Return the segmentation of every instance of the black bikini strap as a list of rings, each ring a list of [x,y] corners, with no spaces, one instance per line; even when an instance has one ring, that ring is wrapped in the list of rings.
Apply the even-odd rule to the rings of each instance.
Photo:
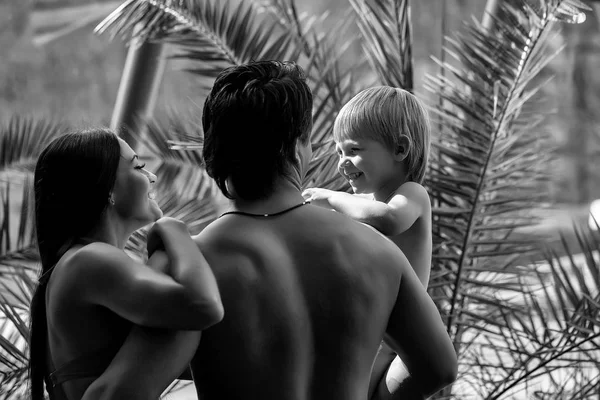
[[[110,363],[115,353],[106,349],[102,349],[76,358],[63,364],[58,368],[49,374],[48,378],[53,388],[65,382],[74,379],[88,377],[96,377],[101,375]]]

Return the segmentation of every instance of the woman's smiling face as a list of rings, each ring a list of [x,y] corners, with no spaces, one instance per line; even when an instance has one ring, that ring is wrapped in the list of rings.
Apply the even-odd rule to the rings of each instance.
[[[145,164],[140,161],[137,155],[125,141],[119,139],[121,150],[121,157],[119,163],[115,185],[111,196],[114,202],[112,206],[123,219],[135,221],[140,227],[155,221],[162,216],[162,212],[158,205],[154,199],[153,185],[156,181],[156,176],[145,168]]]

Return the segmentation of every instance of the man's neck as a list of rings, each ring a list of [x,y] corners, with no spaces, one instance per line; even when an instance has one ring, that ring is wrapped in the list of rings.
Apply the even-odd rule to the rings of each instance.
[[[299,190],[290,182],[286,180],[282,180],[281,182],[275,185],[272,193],[268,196],[261,199],[249,201],[237,198],[232,201],[229,211],[240,211],[253,214],[273,214],[302,203],[304,200]]]

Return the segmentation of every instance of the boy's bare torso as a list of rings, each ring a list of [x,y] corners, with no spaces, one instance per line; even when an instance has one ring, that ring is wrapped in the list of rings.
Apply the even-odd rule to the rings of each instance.
[[[421,216],[405,231],[397,235],[388,237],[404,254],[415,272],[426,288],[431,270],[432,252],[432,214],[430,200],[425,189],[416,190],[416,185],[404,184],[395,191],[403,195],[407,195],[406,191],[412,191],[413,195],[418,198],[418,202],[422,207]]]
[[[365,399],[367,392],[372,362],[387,325],[390,312],[396,300],[401,274],[400,264],[407,262],[400,252],[395,252],[391,243],[371,230],[341,215],[309,205],[277,217],[265,218],[234,215],[224,216],[195,238],[217,277],[226,315],[222,322],[203,332],[198,350],[191,366],[199,396],[203,399],[317,399]]]
[[[431,218],[431,210],[429,204],[427,204],[427,214],[417,219],[413,225],[406,231],[394,236],[388,237],[404,254],[422,282],[428,282],[430,273],[432,257],[432,241]]]

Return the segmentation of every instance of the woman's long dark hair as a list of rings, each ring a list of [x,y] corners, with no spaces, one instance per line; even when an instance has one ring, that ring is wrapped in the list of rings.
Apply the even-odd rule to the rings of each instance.
[[[107,129],[95,129],[65,134],[55,139],[43,150],[36,164],[34,179],[35,207],[35,219],[37,242],[42,266],[39,282],[33,296],[31,306],[29,375],[31,383],[32,400],[44,400],[44,380],[47,374],[48,336],[46,314],[46,286],[53,269],[60,258],[74,243],[78,238],[88,233],[98,222],[108,203],[110,193],[114,187],[120,156],[120,145],[115,133]]]

